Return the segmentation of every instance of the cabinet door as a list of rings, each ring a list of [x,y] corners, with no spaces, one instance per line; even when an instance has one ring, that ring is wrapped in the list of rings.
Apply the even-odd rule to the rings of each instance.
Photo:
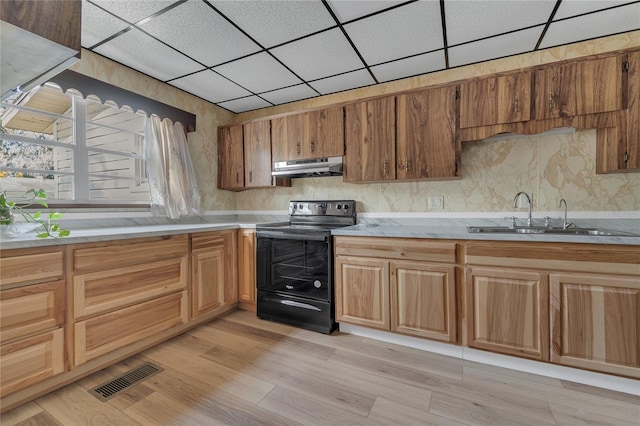
[[[335,157],[344,155],[344,128],[343,107],[335,107],[326,109],[308,112],[308,121],[309,131],[305,152],[306,158]]]
[[[303,113],[277,118],[271,120],[272,130],[272,154],[273,162],[300,159],[305,158],[305,144],[308,138],[307,114]]]
[[[456,129],[456,90],[455,85],[399,95],[397,99],[397,179],[423,179],[430,178],[435,179],[460,177],[460,146]]]
[[[255,230],[249,229],[241,229],[238,234],[238,293],[240,301],[255,304],[256,302],[255,296],[256,290],[255,262],[256,257],[255,234]]]
[[[241,125],[236,126],[222,127],[218,127],[218,188],[223,189],[239,189],[244,187],[244,165],[243,142],[243,129]]]
[[[187,291],[165,296],[113,312],[101,315],[76,323],[74,327],[74,365],[78,366],[90,360],[154,335],[175,326],[188,322]]]
[[[606,58],[575,62],[564,65],[546,67],[535,72],[535,119],[544,119],[564,117],[570,117],[578,115],[615,111],[623,109],[623,65],[626,60],[626,56],[614,56]]]
[[[389,262],[384,260],[367,258],[345,257],[336,257],[335,275],[336,313],[336,321],[352,323],[386,330],[390,330],[389,305]]]
[[[504,269],[492,269],[472,267],[467,270],[466,296],[467,304],[467,333],[469,346],[512,355],[541,360],[549,360],[548,276],[535,272]]]
[[[270,123],[269,119],[251,123],[243,125],[244,136],[245,188],[271,186],[272,179],[271,174],[271,146]]]
[[[391,314],[391,330],[398,332],[450,342],[456,342],[455,266],[405,262],[391,262],[390,266]]]
[[[66,302],[65,281],[39,284],[0,291],[0,342],[5,342],[56,327],[64,324],[64,319]]]
[[[0,346],[0,397],[4,397],[12,393],[35,384],[60,373],[64,372],[64,334],[63,329],[57,329],[52,331],[16,341]]]
[[[361,182],[391,180],[396,180],[396,151],[395,146],[396,140],[395,97],[386,97],[345,106],[345,141],[344,178],[345,182]]]
[[[609,275],[579,274],[551,274],[550,278],[551,286],[552,361],[560,364],[633,377],[640,378],[640,277],[617,277]]]
[[[514,74],[490,78],[486,78],[461,84],[460,89],[460,127],[464,128],[518,122],[530,120],[531,116],[531,100],[532,72],[521,72]]]

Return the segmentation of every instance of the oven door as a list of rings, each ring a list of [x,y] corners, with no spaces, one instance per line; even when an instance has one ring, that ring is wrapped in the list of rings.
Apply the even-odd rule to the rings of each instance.
[[[256,267],[257,289],[261,291],[276,293],[329,302],[332,297],[332,273],[333,257],[330,234],[313,232],[304,234],[281,232],[257,231],[257,246]]]

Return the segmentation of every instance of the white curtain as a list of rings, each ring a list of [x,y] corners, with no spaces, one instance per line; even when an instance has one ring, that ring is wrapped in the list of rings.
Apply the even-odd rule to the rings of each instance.
[[[153,115],[146,119],[145,130],[146,167],[151,193],[151,211],[154,216],[165,216],[174,219],[184,216],[194,216],[201,215],[200,199],[192,163],[187,144],[186,133],[182,124],[178,123],[173,124],[169,119],[160,120],[159,116]]]

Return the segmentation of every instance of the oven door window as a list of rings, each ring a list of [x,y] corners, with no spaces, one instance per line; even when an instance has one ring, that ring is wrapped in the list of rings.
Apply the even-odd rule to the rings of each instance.
[[[263,272],[266,276],[264,281],[259,280],[259,288],[263,290],[289,294],[310,298],[328,301],[330,280],[329,243],[322,241],[290,240],[284,239],[269,239],[267,246],[259,241],[259,245],[266,251],[266,255],[271,258],[262,264]]]

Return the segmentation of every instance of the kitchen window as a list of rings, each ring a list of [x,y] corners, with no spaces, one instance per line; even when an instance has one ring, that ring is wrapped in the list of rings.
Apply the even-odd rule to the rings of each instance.
[[[121,108],[111,101],[103,102],[93,94],[85,97],[78,91],[70,89],[65,93],[56,84],[48,83],[28,92],[14,95],[0,104],[0,191],[5,191],[13,198],[18,197],[31,188],[43,188],[51,204],[103,206],[111,205],[126,206],[148,206],[150,199],[149,186],[146,177],[144,150],[144,129],[146,117],[144,113],[136,112],[126,107]]]

